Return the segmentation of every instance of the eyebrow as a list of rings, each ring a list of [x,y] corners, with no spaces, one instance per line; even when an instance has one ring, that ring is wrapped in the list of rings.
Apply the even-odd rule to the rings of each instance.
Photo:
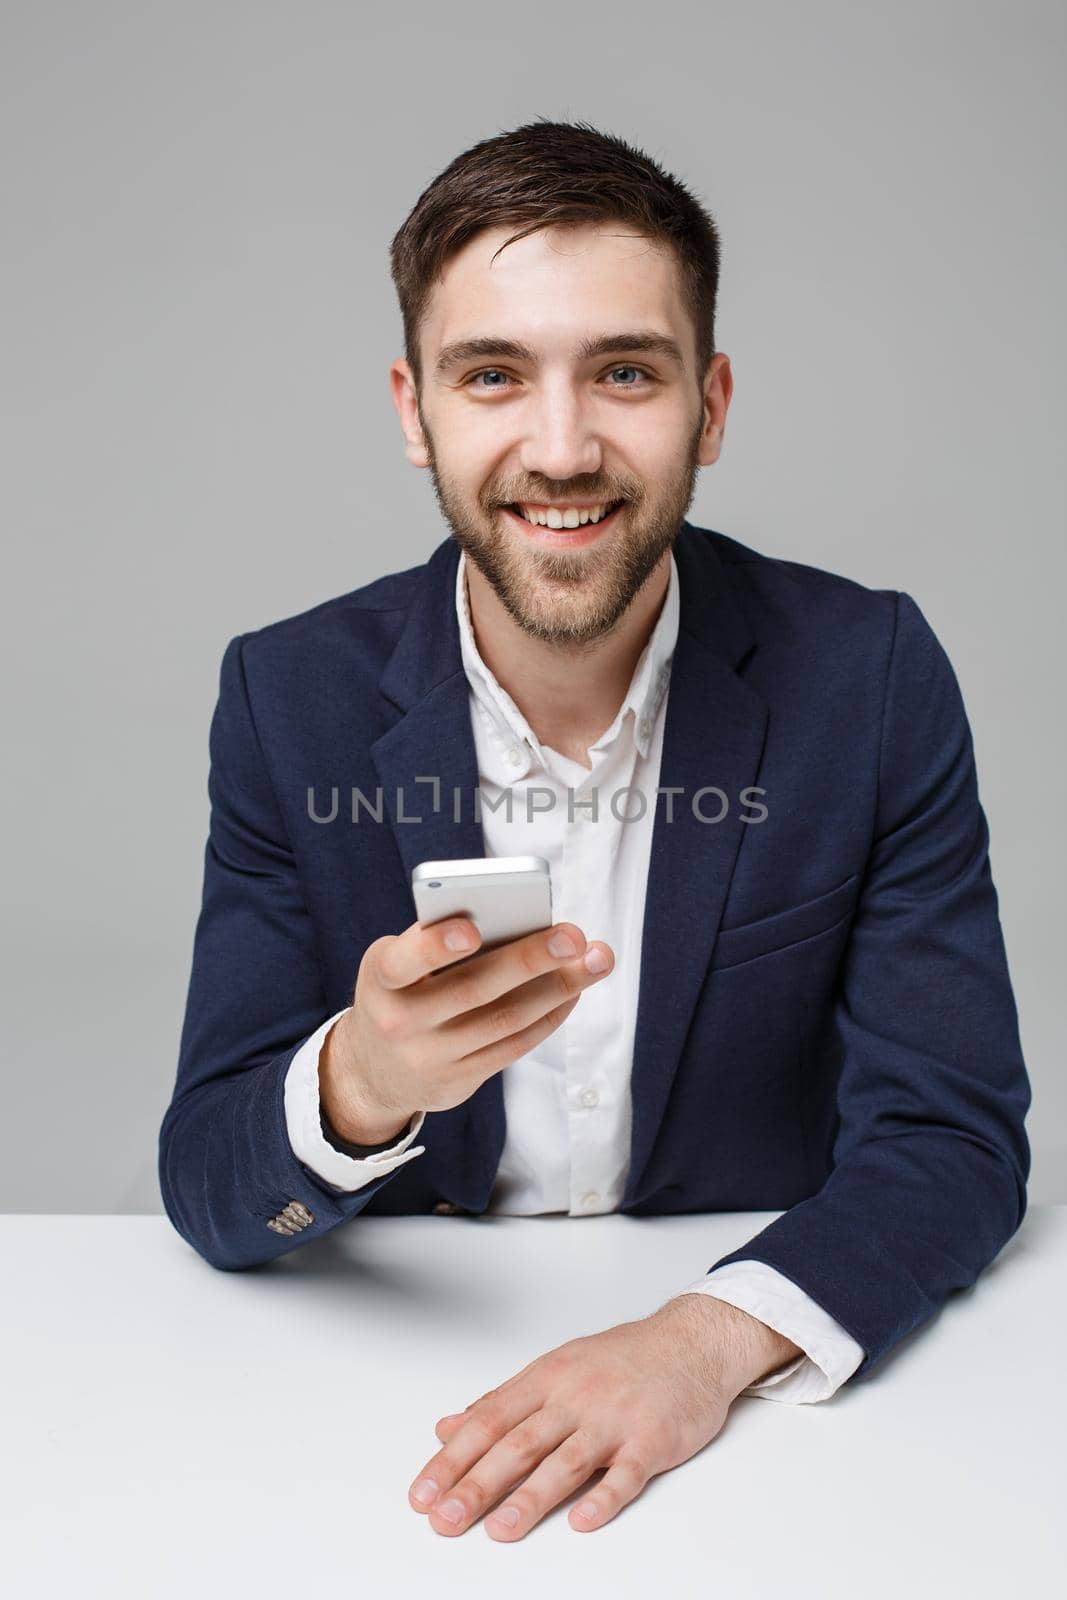
[[[682,351],[677,341],[671,337],[652,331],[639,330],[608,334],[587,338],[579,343],[575,354],[582,362],[602,355],[638,352],[662,356],[684,370],[685,363]],[[455,341],[443,347],[435,364],[435,375],[441,378],[468,361],[486,359],[506,359],[535,363],[537,356],[531,348],[515,341],[495,336],[486,336]]]

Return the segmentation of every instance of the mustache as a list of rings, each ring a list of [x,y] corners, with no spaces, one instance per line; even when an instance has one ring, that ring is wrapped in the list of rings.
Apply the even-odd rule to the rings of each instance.
[[[515,492],[494,500],[493,507],[504,507],[519,503],[566,505],[568,501],[612,503],[620,501],[630,501],[636,497],[631,493],[611,486],[594,485],[583,487],[570,485],[561,488],[556,486],[534,488],[524,487]]]

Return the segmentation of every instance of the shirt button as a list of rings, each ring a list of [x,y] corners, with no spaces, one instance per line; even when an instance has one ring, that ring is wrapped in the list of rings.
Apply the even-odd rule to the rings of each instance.
[[[642,719],[639,725],[639,732],[641,737],[646,740],[650,737],[652,729],[652,723],[647,719]]]
[[[597,1105],[599,1100],[599,1095],[597,1089],[589,1087],[585,1089],[581,1092],[580,1099],[582,1105],[586,1107],[593,1107]]]
[[[506,753],[506,759],[510,765],[515,766],[521,764],[522,758],[521,750],[516,746],[511,746]]]
[[[593,1209],[600,1203],[601,1197],[599,1193],[595,1191],[591,1191],[584,1194],[581,1201],[582,1206],[586,1209]]]

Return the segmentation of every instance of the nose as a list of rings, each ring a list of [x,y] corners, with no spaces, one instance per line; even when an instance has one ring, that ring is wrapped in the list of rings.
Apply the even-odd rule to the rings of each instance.
[[[572,386],[561,383],[544,387],[525,416],[526,430],[520,452],[521,466],[528,474],[563,484],[578,476],[598,473],[602,466],[602,447],[579,396]]]

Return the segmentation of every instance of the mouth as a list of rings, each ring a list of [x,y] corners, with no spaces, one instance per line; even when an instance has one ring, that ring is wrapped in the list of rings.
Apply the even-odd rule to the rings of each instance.
[[[604,531],[612,527],[625,505],[625,501],[610,502],[604,515],[595,523],[590,521],[575,528],[553,528],[537,523],[532,523],[518,506],[514,504],[502,508],[509,521],[517,527],[518,531],[536,543],[550,547],[567,548],[591,544],[600,538]]]

